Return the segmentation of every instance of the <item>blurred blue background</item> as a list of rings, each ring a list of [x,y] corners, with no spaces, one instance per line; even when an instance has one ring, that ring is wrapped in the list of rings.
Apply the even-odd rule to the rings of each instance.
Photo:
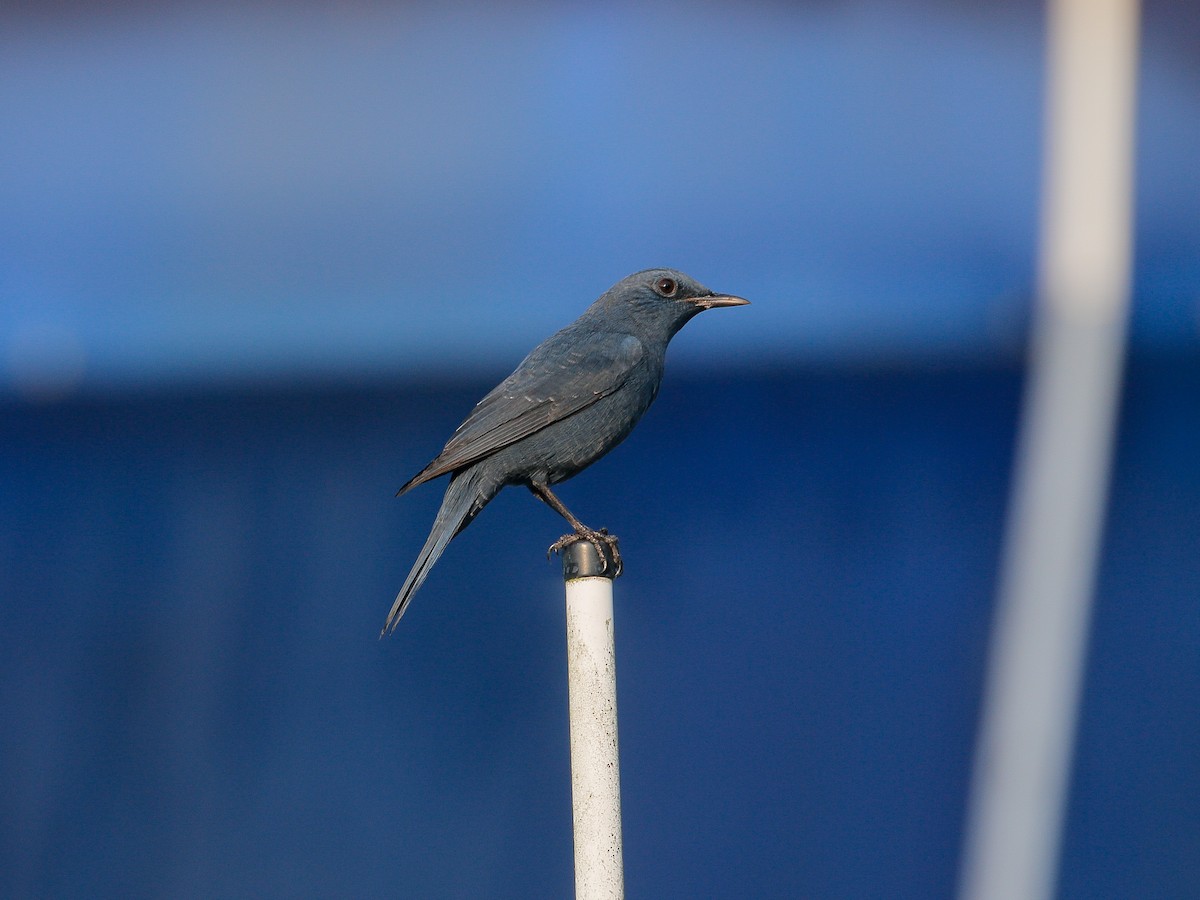
[[[479,396],[620,276],[670,264],[755,305],[703,316],[676,338],[661,399],[627,443],[561,491],[573,510],[621,535],[628,573],[617,583],[620,711],[628,892],[643,897],[948,897],[953,894],[1016,421],[1037,237],[1043,41],[1041,5],[911,2],[449,6],[429,4],[31,4],[0,12],[0,896],[257,896],[559,897],[572,888],[561,576],[541,557],[562,523],[524,491],[507,491],[451,546],[392,639],[375,636],[441,499],[436,485],[395,501],[392,491],[429,460]],[[1141,74],[1132,345],[1060,883],[1063,898],[1196,897],[1200,875],[1200,183],[1200,11],[1182,0],[1146,4]]]

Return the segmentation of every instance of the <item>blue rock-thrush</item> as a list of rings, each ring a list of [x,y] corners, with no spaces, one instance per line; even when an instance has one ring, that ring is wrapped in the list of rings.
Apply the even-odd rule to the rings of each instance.
[[[615,535],[586,527],[550,490],[550,486],[574,476],[613,448],[629,434],[656,397],[663,377],[665,353],[670,339],[695,315],[710,308],[745,305],[748,300],[713,292],[686,275],[670,269],[650,269],[627,277],[602,294],[576,321],[537,346],[509,376],[482,399],[453,434],[439,455],[398,491],[398,496],[415,486],[445,474],[452,476],[429,536],[392,607],[382,633],[393,631],[412,597],[448,544],[505,485],[523,484],[566,519],[574,530],[551,546],[552,552],[580,539],[594,544],[604,560],[606,544],[618,574],[621,564]]]

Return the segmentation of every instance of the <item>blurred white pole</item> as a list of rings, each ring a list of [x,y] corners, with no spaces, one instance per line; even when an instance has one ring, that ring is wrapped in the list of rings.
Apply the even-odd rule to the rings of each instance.
[[[1105,509],[1130,291],[1134,106],[1139,15],[1136,0],[1052,0],[1049,7],[1048,86],[1038,302],[1029,381],[1023,414],[971,798],[960,889],[963,900],[1047,900],[1054,894],[1096,570]]]
[[[622,828],[621,823],[613,615],[612,564],[607,565],[608,578],[600,574],[601,558],[588,541],[577,541],[562,551],[565,586],[576,898],[580,900],[617,900],[624,897]]]

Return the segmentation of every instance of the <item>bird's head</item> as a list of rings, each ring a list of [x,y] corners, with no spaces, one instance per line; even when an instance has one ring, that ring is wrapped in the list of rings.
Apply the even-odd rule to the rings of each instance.
[[[645,270],[626,277],[611,288],[601,297],[596,306],[603,306],[608,313],[629,317],[642,328],[652,331],[665,331],[665,337],[669,339],[689,320],[698,313],[712,308],[748,305],[749,301],[739,297],[714,292],[686,274],[672,269],[659,268]]]

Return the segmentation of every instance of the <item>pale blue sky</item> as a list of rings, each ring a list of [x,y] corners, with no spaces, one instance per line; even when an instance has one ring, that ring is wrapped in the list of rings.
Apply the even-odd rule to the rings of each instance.
[[[1024,317],[1034,271],[1041,108],[1042,26],[1037,9],[960,11],[937,4],[851,4],[832,7],[678,5],[447,10],[436,7],[141,9],[63,19],[9,16],[0,40],[0,390],[40,383],[69,385],[418,372],[435,367],[503,369],[629,271],[659,264],[680,267],[711,286],[750,297],[755,307],[693,326],[672,353],[682,362],[979,355],[1011,347]],[[1142,73],[1135,339],[1152,345],[1196,343],[1200,286],[1200,69],[1149,25]]]

